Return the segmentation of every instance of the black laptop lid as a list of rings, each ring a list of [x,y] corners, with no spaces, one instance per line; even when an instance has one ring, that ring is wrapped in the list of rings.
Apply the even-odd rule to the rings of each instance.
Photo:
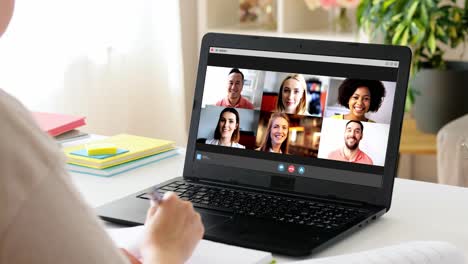
[[[411,55],[407,47],[351,43],[221,34],[206,34],[202,42],[184,174],[187,177],[306,194],[358,201],[389,208],[398,159],[398,152]]]

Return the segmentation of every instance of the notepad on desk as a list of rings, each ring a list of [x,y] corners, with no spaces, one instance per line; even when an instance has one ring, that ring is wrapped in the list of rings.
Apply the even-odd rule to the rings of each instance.
[[[149,164],[169,158],[178,155],[180,149],[171,150],[149,156],[128,162],[114,166],[103,169],[96,169],[77,165],[71,164],[66,165],[67,170],[74,172],[104,177],[109,177],[117,175]]]
[[[62,144],[73,141],[80,140],[90,137],[90,136],[88,133],[81,131],[77,129],[73,129],[73,130],[68,131],[59,135],[55,136],[54,137],[57,143]]]
[[[272,262],[273,258],[271,253],[262,251],[239,247],[205,240],[201,240],[195,249],[190,259],[185,264],[213,264],[217,263],[230,264],[268,264]],[[138,258],[140,258],[140,248],[144,233],[144,226],[137,226],[136,227],[109,229],[107,230],[109,235],[117,246],[125,249]]]
[[[62,114],[52,113],[36,112],[32,112],[33,117],[41,129],[47,133],[52,136],[57,136],[74,129],[82,126],[86,124],[84,116],[75,116]]]
[[[146,157],[174,149],[175,147],[175,142],[164,140],[125,134],[121,134],[96,141],[92,143],[113,143],[119,148],[128,150],[128,152],[102,159],[97,159],[90,157],[75,155],[71,153],[77,151],[84,149],[86,145],[79,145],[65,148],[64,151],[67,158],[67,163],[98,169],[103,169]]]
[[[348,263],[371,264],[389,264],[393,263],[402,264],[467,264],[465,257],[461,251],[450,243],[439,241],[412,241],[396,245],[355,253],[342,255],[331,257],[306,260],[294,262],[290,262],[287,264],[343,264]]]

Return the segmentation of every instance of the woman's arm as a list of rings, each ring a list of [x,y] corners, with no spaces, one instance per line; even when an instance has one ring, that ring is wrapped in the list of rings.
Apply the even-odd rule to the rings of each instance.
[[[156,263],[179,264],[185,263],[192,254],[195,247],[203,236],[204,230],[200,216],[193,208],[192,203],[180,200],[174,193],[166,193],[162,203],[157,206],[152,206],[148,211],[145,224],[147,232],[141,250],[144,263]]]

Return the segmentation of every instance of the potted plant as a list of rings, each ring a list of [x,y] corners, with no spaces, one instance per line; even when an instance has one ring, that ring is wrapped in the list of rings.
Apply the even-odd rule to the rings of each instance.
[[[401,45],[409,46],[412,50],[413,54],[411,69],[411,79],[407,99],[407,111],[412,105],[412,112],[419,129],[426,132],[435,133],[446,123],[468,112],[468,63],[459,61],[446,61],[443,56],[448,49],[455,48],[462,44],[465,51],[468,34],[468,0],[465,0],[465,7],[458,6],[455,0],[363,0],[360,4],[357,11],[358,26],[373,40],[380,39],[384,44]]]

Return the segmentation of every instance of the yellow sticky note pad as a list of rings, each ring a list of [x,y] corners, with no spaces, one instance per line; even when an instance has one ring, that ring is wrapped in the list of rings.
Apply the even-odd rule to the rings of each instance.
[[[86,144],[85,147],[86,150],[88,155],[93,156],[97,155],[116,154],[118,149],[116,145],[117,144],[107,143],[89,143],[91,144]]]

